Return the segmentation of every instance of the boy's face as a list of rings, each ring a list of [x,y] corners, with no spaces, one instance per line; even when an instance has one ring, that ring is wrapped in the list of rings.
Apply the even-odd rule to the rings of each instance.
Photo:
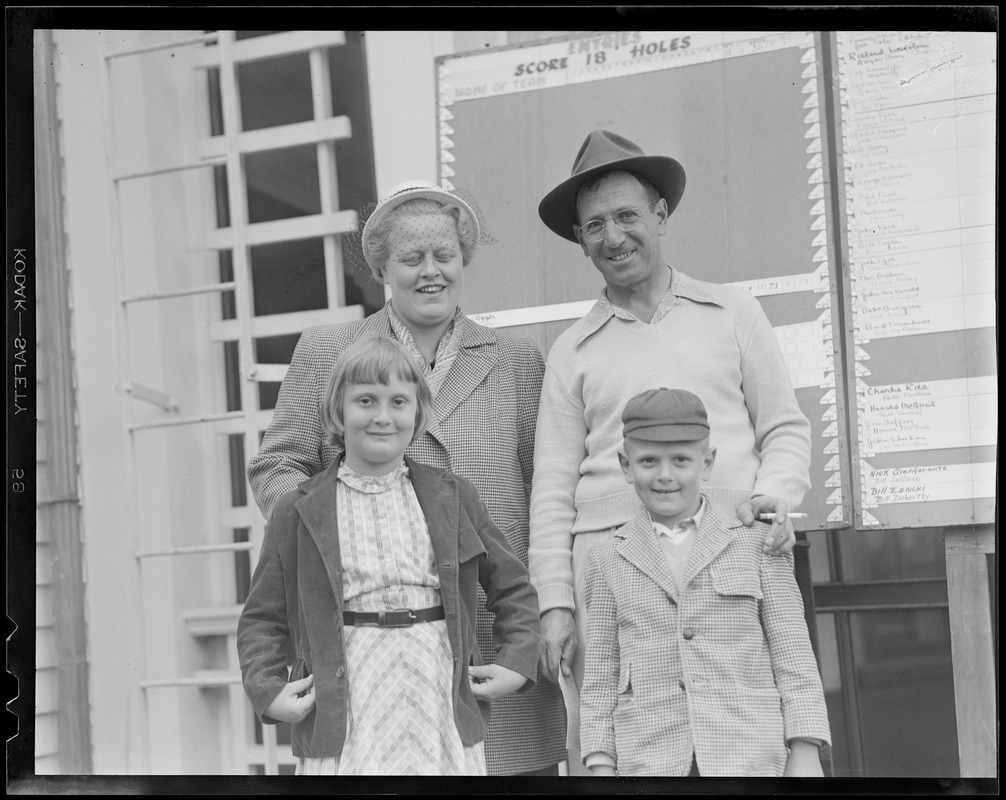
[[[693,515],[698,510],[701,485],[709,477],[715,458],[715,450],[708,447],[708,439],[689,442],[655,442],[626,438],[623,444],[624,454],[619,452],[619,460],[626,479],[649,510],[654,521],[671,526]]]

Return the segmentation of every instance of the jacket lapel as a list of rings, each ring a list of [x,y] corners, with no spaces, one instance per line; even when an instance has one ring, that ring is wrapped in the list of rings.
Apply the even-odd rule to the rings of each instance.
[[[434,405],[437,419],[444,419],[472,394],[474,390],[485,378],[497,362],[496,336],[491,330],[476,325],[463,315],[460,321],[461,329],[461,347],[453,365],[434,400]],[[429,431],[442,443],[439,428],[439,422],[435,422]]]
[[[390,320],[388,309],[388,303],[377,312],[365,318],[352,341],[369,338],[380,337],[396,339]]]
[[[701,524],[697,535],[684,573],[683,588],[721,552],[731,541],[737,528],[743,525],[735,515],[727,513],[719,514],[706,497]]]
[[[459,550],[458,538],[460,513],[460,502],[458,485],[453,475],[418,463],[407,457],[406,462],[413,487],[426,520],[433,547],[440,584],[441,600],[446,610],[461,608]],[[447,613],[448,634],[454,653],[460,653],[462,645],[461,613]],[[454,677],[455,690],[460,680],[460,671],[456,671]]]
[[[623,539],[616,547],[616,552],[623,557],[656,583],[676,604],[679,600],[679,591],[658,541],[649,513],[644,507],[640,507]]]
[[[406,462],[413,487],[426,520],[438,568],[444,565],[456,565],[458,553],[459,499],[457,485],[452,475],[426,467],[407,457]]]
[[[341,452],[334,462],[323,472],[300,484],[299,488],[306,494],[296,501],[295,505],[303,524],[319,552],[335,597],[340,605],[343,594],[343,582],[339,544],[336,490],[337,474],[342,458]],[[301,603],[311,603],[315,598],[304,596]]]

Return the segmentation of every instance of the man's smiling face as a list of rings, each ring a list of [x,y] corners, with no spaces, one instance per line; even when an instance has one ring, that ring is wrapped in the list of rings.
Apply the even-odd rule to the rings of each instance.
[[[577,194],[577,213],[580,226],[592,219],[605,220],[604,237],[597,241],[586,241],[578,230],[577,235],[584,252],[604,277],[609,289],[633,291],[665,279],[666,266],[659,244],[659,238],[666,232],[667,214],[666,202],[661,198],[655,202],[635,177],[627,172],[617,171],[603,176],[595,190],[583,186]],[[638,209],[642,216],[634,227],[624,232],[611,219],[627,209]]]

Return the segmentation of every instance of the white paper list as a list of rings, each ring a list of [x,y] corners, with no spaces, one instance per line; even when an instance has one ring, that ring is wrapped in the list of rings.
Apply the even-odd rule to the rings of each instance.
[[[841,32],[837,34],[844,181],[853,327],[858,377],[856,397],[864,509],[888,503],[970,499],[995,496],[987,464],[949,464],[878,470],[864,460],[879,455],[997,445],[997,383],[994,374],[955,380],[937,380],[944,365],[930,359],[930,350],[921,343],[913,350],[913,337],[995,327],[996,113],[996,34],[969,32]],[[870,342],[898,338],[906,360],[919,373],[916,383],[886,383],[871,367]],[[995,366],[981,365],[983,373]]]

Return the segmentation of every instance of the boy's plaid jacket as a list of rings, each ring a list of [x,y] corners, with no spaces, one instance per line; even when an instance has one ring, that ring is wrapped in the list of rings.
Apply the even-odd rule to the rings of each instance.
[[[747,528],[732,514],[718,513],[708,500],[680,588],[676,585],[645,507],[609,540],[590,551],[586,582],[589,633],[581,705],[581,753],[604,752],[615,758],[619,775],[687,776],[694,752],[701,776],[782,776],[787,756],[787,741],[796,737],[831,741],[820,676],[804,618],[802,599],[794,577],[792,557],[763,556],[764,524]]]

